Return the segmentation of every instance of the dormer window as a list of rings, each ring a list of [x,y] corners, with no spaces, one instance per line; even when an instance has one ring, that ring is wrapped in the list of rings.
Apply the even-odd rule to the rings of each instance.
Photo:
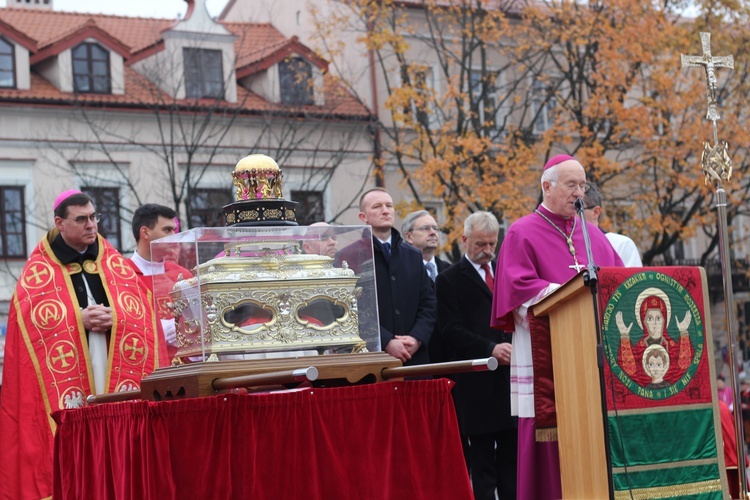
[[[74,93],[90,93],[107,94],[111,93],[111,84],[109,52],[98,44],[85,42],[72,49]]]
[[[293,105],[310,105],[314,104],[314,96],[312,67],[308,62],[301,58],[288,58],[278,63],[281,100],[282,104]]]
[[[16,88],[15,73],[15,62],[14,45],[0,37],[0,88]]]
[[[205,49],[183,48],[183,59],[185,79],[185,86],[186,98],[191,98],[195,99],[204,98],[221,98],[224,93],[224,84],[222,58],[222,51]]]

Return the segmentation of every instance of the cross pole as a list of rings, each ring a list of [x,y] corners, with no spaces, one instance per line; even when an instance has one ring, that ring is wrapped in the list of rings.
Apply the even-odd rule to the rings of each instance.
[[[747,498],[747,478],[745,472],[745,460],[744,437],[737,363],[736,358],[739,353],[735,349],[736,316],[733,291],[730,254],[728,245],[727,196],[721,181],[729,181],[732,173],[732,164],[727,143],[718,139],[717,122],[720,118],[717,107],[716,92],[717,87],[716,68],[734,68],[733,56],[712,57],[710,43],[711,33],[701,32],[702,56],[681,56],[682,68],[688,67],[703,66],[706,74],[706,81],[708,109],[706,119],[712,121],[714,145],[704,141],[704,149],[701,162],[706,184],[712,183],[716,189],[716,198],[717,220],[719,228],[719,247],[725,299],[725,316],[727,328],[729,365],[732,373],[731,382],[733,393],[736,448],[738,469],[740,498]]]

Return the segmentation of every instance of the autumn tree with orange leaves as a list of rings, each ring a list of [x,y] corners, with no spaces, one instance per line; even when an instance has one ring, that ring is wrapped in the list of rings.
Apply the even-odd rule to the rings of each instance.
[[[697,250],[704,264],[718,245],[712,187],[705,186],[699,163],[703,140],[711,139],[710,122],[706,121],[705,77],[699,69],[682,70],[679,54],[700,54],[699,31],[713,31],[713,54],[735,54],[735,71],[719,72],[720,138],[729,139],[736,177],[728,187],[730,222],[747,213],[750,183],[746,174],[750,137],[744,125],[748,79],[748,56],[742,52],[748,37],[745,2],[705,2],[697,20],[681,17],[687,2],[632,0],[565,2],[462,0],[424,0],[416,3],[387,0],[349,0],[317,23],[325,58],[336,61],[336,37],[355,31],[362,46],[370,52],[387,95],[380,121],[381,164],[395,166],[418,207],[425,198],[440,198],[454,255],[459,255],[455,242],[467,213],[486,209],[509,221],[530,212],[539,201],[541,166],[552,155],[562,152],[575,155],[585,167],[589,179],[599,185],[606,201],[604,227],[630,235],[639,245],[646,265],[658,262],[672,263],[680,257],[680,243],[702,232],[707,243]],[[742,244],[735,230],[736,247]]]

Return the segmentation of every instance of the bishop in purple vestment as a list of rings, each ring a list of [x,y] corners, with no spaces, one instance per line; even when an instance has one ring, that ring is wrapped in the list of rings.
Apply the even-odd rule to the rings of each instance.
[[[497,263],[492,313],[492,327],[514,332],[511,366],[511,414],[519,416],[518,474],[517,499],[561,498],[558,448],[556,442],[537,443],[535,439],[534,408],[534,392],[531,338],[527,316],[527,308],[576,275],[580,269],[588,264],[582,231],[574,204],[578,197],[583,197],[586,184],[585,171],[578,161],[567,155],[557,155],[546,163],[542,177],[543,202],[533,213],[523,217],[511,225],[503,241]],[[591,223],[587,223],[594,261],[597,266],[623,266],[622,261],[603,233]]]

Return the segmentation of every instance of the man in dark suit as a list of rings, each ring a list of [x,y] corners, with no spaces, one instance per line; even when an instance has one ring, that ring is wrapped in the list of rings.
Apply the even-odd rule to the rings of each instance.
[[[501,332],[490,327],[493,283],[492,265],[498,238],[499,225],[495,216],[488,212],[477,212],[466,218],[462,240],[466,253],[462,259],[437,277],[436,286],[439,308],[438,322],[440,335],[445,342],[452,360],[495,357],[501,366],[494,372],[464,373],[453,377],[456,384],[453,393],[461,434],[469,439],[468,459],[475,499],[495,499],[495,490],[499,499],[515,499],[517,440],[516,419],[510,415],[510,376],[511,334]]]
[[[393,228],[395,212],[391,196],[382,188],[373,188],[363,194],[360,200],[360,220],[372,228],[374,260],[381,347],[384,351],[408,365],[423,364],[430,362],[427,349],[436,322],[436,302],[432,284],[423,265],[421,253],[402,239],[400,233]],[[339,251],[336,257],[337,264],[345,261],[355,272],[359,272],[363,254],[361,240]]]
[[[439,228],[433,216],[426,210],[419,210],[409,214],[405,217],[401,227],[401,233],[407,242],[421,251],[425,268],[434,285],[437,275],[450,267],[450,263],[435,256],[437,250],[439,246]],[[448,360],[445,344],[440,337],[436,324],[429,346],[429,358],[431,362],[442,362]]]
[[[421,251],[424,264],[429,276],[434,282],[438,274],[450,267],[450,263],[435,256],[437,250],[439,246],[439,228],[436,221],[427,210],[421,210],[410,213],[405,217],[401,227],[401,233],[407,242]]]

